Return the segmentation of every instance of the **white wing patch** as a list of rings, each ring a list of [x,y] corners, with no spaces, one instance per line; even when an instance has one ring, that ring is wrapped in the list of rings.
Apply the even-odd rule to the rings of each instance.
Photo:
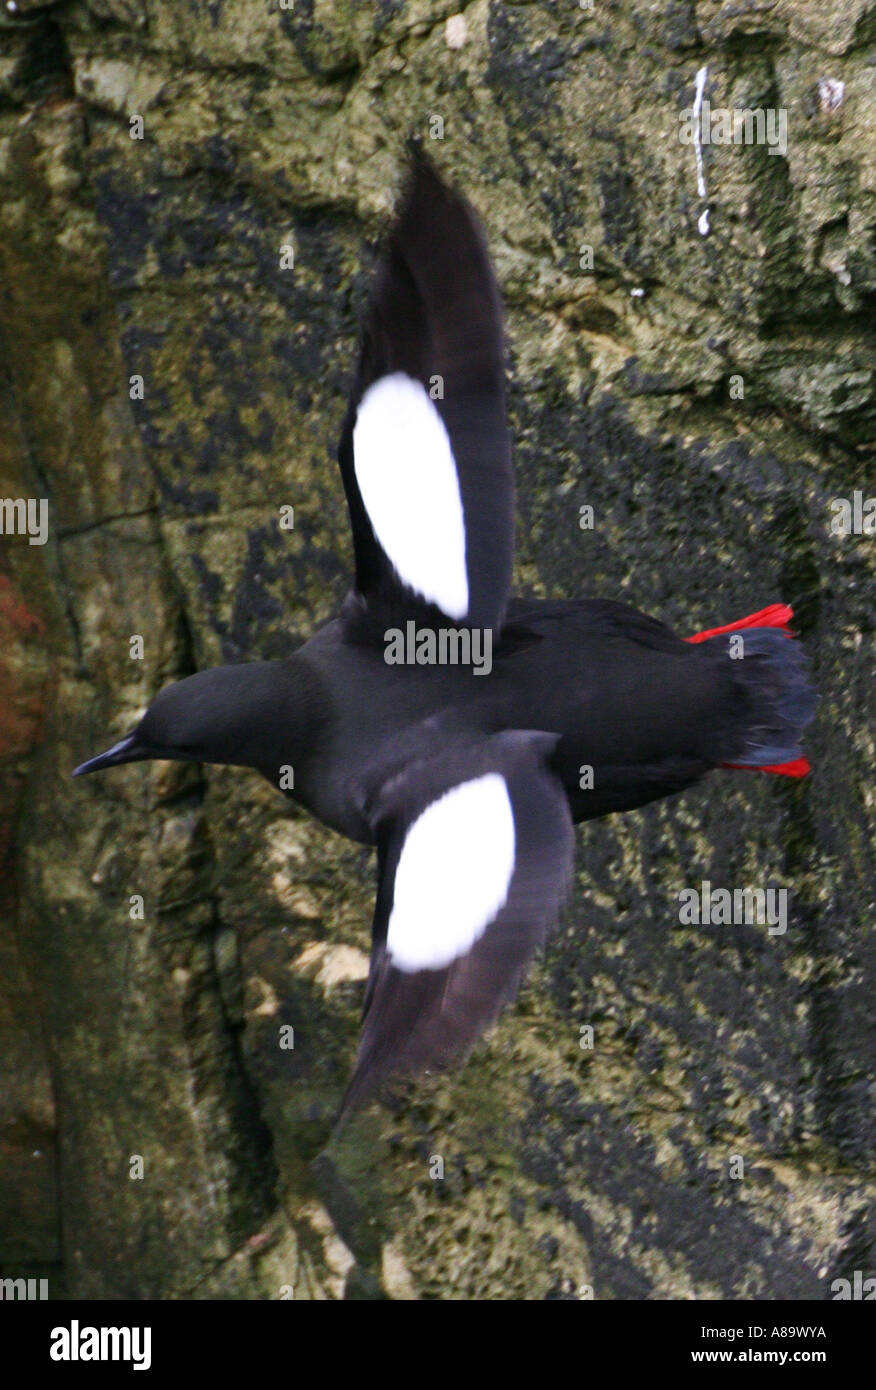
[[[426,808],[409,827],[395,874],[393,906],[388,923],[387,944],[392,963],[403,972],[443,968],[468,951],[494,920],[506,901],[515,865],[515,831],[512,807],[504,777],[494,772],[455,786]]]
[[[467,613],[469,599],[465,552],[465,525],[458,478],[450,440],[441,416],[421,383],[400,372],[381,378],[366,390],[360,402],[353,432],[354,469],[362,499],[378,541],[404,584],[458,621]]]

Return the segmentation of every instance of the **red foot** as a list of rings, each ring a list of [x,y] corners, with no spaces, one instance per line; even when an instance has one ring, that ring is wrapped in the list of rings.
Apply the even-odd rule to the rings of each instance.
[[[698,643],[721,634],[754,627],[774,627],[783,629],[788,637],[793,636],[787,625],[793,617],[793,611],[790,606],[782,604],[773,604],[762,610],[730,624],[698,633],[686,639],[690,643]]]
[[[811,770],[811,766],[807,758],[801,757],[779,765],[767,765],[760,767],[749,765],[720,764],[721,767],[748,771],[761,771],[774,774],[798,778],[808,775]]]
[[[787,637],[794,637],[788,626],[793,616],[793,610],[789,605],[773,604],[758,612],[728,625],[698,633],[686,639],[690,643],[698,643],[718,635],[754,627],[775,627],[783,630]],[[721,764],[722,767],[748,771],[761,771],[773,774],[799,778],[808,775],[812,766],[804,756],[782,764],[757,767],[749,765]]]

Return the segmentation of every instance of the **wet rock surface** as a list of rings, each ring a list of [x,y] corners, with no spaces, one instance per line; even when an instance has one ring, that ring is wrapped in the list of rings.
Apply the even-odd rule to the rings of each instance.
[[[4,534],[0,570],[0,907],[0,1274],[49,1273],[53,1295],[183,1297],[828,1298],[832,1279],[873,1270],[873,611],[876,536],[832,533],[832,499],[873,495],[876,177],[873,4],[574,4],[276,3],[21,3],[0,24],[0,496],[49,500],[47,544]],[[310,822],[251,773],[153,763],[73,784],[70,768],[126,731],[162,684],[213,663],[283,656],[337,609],[350,579],[351,549],[334,451],[375,244],[399,183],[404,138],[413,128],[482,213],[506,300],[519,519],[516,591],[546,596],[615,595],[691,633],[779,601],[792,602],[822,692],[807,781],[718,773],[684,796],[579,830],[576,882],[560,927],[517,1002],[462,1071],[404,1086],[333,1139],[331,1124],[355,1051],[373,897],[372,855]],[[710,144],[703,151],[707,199],[698,196],[694,148],[678,137],[701,67],[712,109],[785,109],[788,146]],[[788,928],[682,925],[677,892],[702,883],[788,888]]]

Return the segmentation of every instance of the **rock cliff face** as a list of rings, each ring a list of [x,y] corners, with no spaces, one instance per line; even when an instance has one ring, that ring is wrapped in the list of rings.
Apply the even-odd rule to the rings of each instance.
[[[172,0],[17,0],[0,22],[0,496],[48,500],[47,543],[4,534],[0,583],[0,846],[4,924],[0,950],[0,1273],[49,1273],[54,1294],[154,1297],[829,1298],[832,1279],[874,1269],[873,1222],[873,611],[876,536],[832,529],[832,499],[874,494],[876,219],[876,10],[871,0],[691,0],[436,4],[390,0],[227,0],[181,5]],[[205,665],[285,654],[340,605],[352,566],[342,489],[332,460],[374,243],[398,188],[404,137],[413,129],[482,213],[506,298],[519,513],[517,591],[622,597],[690,633],[783,599],[794,604],[822,694],[807,782],[725,773],[680,798],[580,830],[577,883],[549,952],[499,1026],[461,1072],[407,1086],[332,1141],[330,1120],[353,1059],[372,908],[372,857],[300,815],[252,774],[145,764],[72,784],[71,766],[124,732],[162,684]],[[788,928],[682,925],[678,891],[703,883],[788,889]],[[702,145],[706,198],[698,194],[696,148],[680,138],[702,68],[701,91],[715,113],[769,111],[761,141]]]

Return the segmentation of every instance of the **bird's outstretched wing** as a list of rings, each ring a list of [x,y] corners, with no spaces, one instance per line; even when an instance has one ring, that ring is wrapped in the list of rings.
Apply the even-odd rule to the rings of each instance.
[[[513,482],[505,403],[501,302],[480,227],[468,203],[444,184],[417,146],[412,146],[408,187],[382,259],[365,318],[357,376],[350,398],[338,453],[349,508],[355,548],[356,590],[370,612],[382,616],[442,618],[473,627],[500,628],[509,589],[513,556]]]
[[[409,767],[382,790],[375,812],[379,850],[379,879],[362,1037],[355,1072],[344,1100],[342,1116],[363,1102],[383,1078],[393,1073],[439,1068],[465,1054],[502,1007],[516,993],[523,970],[554,924],[572,868],[573,836],[566,795],[545,761],[555,745],[556,735],[515,730],[476,741],[457,741],[439,756]]]

